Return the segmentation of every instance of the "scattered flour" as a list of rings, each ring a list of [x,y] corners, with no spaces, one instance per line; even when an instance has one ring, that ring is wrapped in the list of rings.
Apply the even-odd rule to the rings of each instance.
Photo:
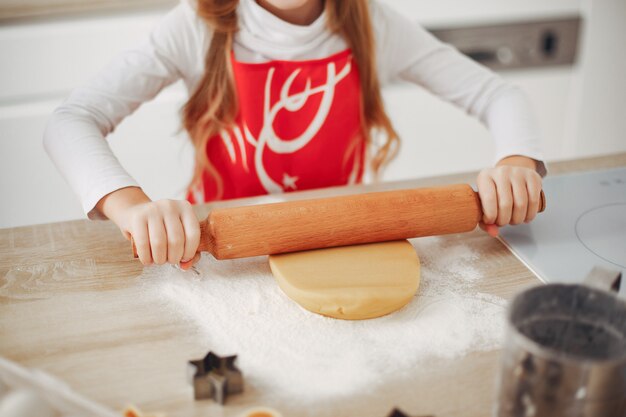
[[[499,347],[503,332],[505,301],[499,297],[479,292],[473,287],[481,278],[481,272],[470,264],[480,255],[459,241],[436,238],[413,240],[422,263],[422,279],[417,296],[403,309],[386,317],[362,321],[345,321],[327,318],[306,311],[285,296],[274,281],[265,257],[219,262],[205,255],[198,265],[201,276],[184,273],[168,267],[146,267],[143,277],[146,297],[161,303],[163,307],[194,323],[198,330],[200,341],[206,348],[221,354],[238,354],[238,363],[246,379],[246,384],[254,386],[254,390],[274,397],[295,398],[302,402],[327,400],[373,389],[397,377],[399,372],[418,372],[419,365],[432,358],[455,358],[473,351],[490,350]]]

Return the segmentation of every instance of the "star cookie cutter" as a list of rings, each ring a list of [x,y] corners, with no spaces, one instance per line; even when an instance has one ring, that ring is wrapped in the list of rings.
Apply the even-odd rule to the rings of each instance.
[[[212,399],[220,404],[224,404],[228,396],[243,392],[243,377],[241,372],[235,365],[236,355],[231,356],[221,357],[210,351],[203,359],[189,361],[188,368],[188,376],[194,389],[194,396],[195,400],[208,399]]]

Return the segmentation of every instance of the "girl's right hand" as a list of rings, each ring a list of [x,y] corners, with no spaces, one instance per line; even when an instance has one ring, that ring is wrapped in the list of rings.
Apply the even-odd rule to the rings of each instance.
[[[143,265],[149,265],[155,263],[159,265],[166,263],[179,264],[184,269],[188,269],[199,260],[200,256],[197,252],[200,240],[200,233],[199,222],[189,202],[177,200],[165,200],[151,201],[139,187],[128,187],[113,192],[101,199],[96,208],[117,224],[125,237],[130,240],[131,235],[135,244],[138,256]]]

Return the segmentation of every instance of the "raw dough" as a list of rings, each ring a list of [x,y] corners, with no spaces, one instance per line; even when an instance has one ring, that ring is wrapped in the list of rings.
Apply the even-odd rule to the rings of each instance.
[[[330,317],[355,320],[379,317],[398,310],[411,300],[419,287],[420,275],[420,263],[414,248],[407,240],[322,249],[269,256],[269,261],[272,272],[282,290],[291,298],[307,310]]]

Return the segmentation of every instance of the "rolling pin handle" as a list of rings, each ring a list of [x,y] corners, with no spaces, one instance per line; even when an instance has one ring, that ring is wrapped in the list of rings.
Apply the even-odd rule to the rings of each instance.
[[[213,254],[214,242],[213,235],[211,231],[210,220],[210,216],[204,220],[200,221],[200,233],[201,237],[198,249],[197,250],[198,253],[203,252],[207,252]]]

